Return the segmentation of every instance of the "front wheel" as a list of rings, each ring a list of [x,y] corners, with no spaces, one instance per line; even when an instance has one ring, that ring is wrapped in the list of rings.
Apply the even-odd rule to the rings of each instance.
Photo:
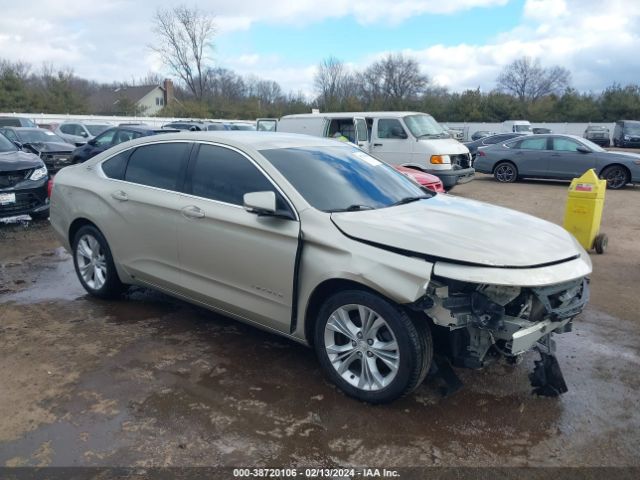
[[[100,231],[92,225],[85,225],[79,229],[73,240],[73,256],[75,269],[78,277],[85,290],[92,295],[106,299],[117,297],[123,291],[124,286],[119,279],[107,241]]]
[[[370,403],[386,403],[412,392],[424,379],[430,367],[433,351],[431,335],[427,323],[414,323],[400,307],[375,294],[366,291],[350,290],[335,294],[326,300],[320,309],[315,327],[315,349],[324,371],[333,382],[348,395]]]
[[[494,170],[494,178],[498,181],[502,183],[512,183],[516,181],[518,176],[518,172],[517,168],[514,164],[510,162],[505,161],[497,164]]]
[[[611,189],[619,189],[624,187],[630,180],[630,176],[628,170],[624,167],[620,165],[612,165],[603,169],[600,176],[603,180],[604,178],[607,182],[607,187]]]

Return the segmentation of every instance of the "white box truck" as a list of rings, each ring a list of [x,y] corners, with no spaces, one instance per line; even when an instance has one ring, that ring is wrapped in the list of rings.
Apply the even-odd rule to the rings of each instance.
[[[526,120],[507,120],[502,123],[502,133],[512,133],[533,134],[532,128],[530,122]]]
[[[424,113],[404,111],[398,112],[385,111],[381,112],[353,112],[300,114],[283,116],[280,120],[274,119],[258,119],[257,130],[305,134],[322,137],[343,137],[375,157],[389,164],[407,166],[425,171],[439,177],[448,191],[458,184],[468,182],[474,178],[474,170],[471,166],[471,159],[468,148],[451,137],[432,116]]]

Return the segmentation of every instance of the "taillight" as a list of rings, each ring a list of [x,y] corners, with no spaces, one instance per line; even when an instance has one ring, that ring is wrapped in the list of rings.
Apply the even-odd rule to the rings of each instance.
[[[48,182],[47,187],[48,197],[50,198],[52,194],[54,184],[53,179],[54,178],[50,178]]]
[[[480,150],[478,150],[478,156],[480,156],[485,157],[486,155],[486,153],[484,151]]]

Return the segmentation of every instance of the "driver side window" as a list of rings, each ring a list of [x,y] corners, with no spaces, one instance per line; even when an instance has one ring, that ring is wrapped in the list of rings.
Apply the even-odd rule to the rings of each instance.
[[[95,145],[98,146],[105,146],[111,144],[113,140],[114,136],[117,131],[117,129],[113,129],[105,132],[99,136],[95,138]]]
[[[553,138],[553,151],[577,152],[579,144],[573,140],[564,138]]]
[[[377,132],[378,138],[383,139],[406,139],[407,135],[402,126],[399,120],[395,119],[379,119],[378,122],[378,127]]]

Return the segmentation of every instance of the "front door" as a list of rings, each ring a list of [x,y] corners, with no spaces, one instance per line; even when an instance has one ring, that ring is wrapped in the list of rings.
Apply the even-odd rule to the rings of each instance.
[[[577,149],[583,145],[574,139],[561,137],[552,137],[552,152],[549,161],[549,174],[555,178],[570,179],[577,177],[581,175],[590,168],[595,168],[596,164],[595,158],[591,153],[581,152]]]
[[[376,118],[373,123],[371,146],[369,153],[375,157],[388,163],[397,165],[411,162],[411,153],[408,149],[409,145],[408,136],[402,124],[398,118]]]
[[[300,226],[298,220],[261,216],[247,212],[243,207],[243,197],[246,192],[275,191],[278,199],[278,209],[292,210],[265,174],[244,154],[226,147],[210,144],[200,144],[194,153],[188,169],[185,190],[188,194],[182,203],[183,219],[179,234],[179,256],[185,278],[185,286],[192,298],[227,312],[284,332],[290,331],[295,262]]]

